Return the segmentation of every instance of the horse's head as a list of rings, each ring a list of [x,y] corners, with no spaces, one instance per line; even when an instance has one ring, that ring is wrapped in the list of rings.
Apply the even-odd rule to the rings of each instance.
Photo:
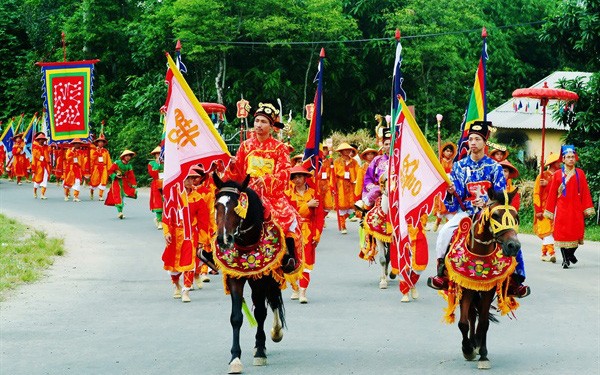
[[[233,247],[235,243],[245,246],[252,244],[255,239],[258,243],[258,238],[254,238],[256,233],[260,234],[260,228],[262,227],[263,207],[257,194],[251,189],[247,188],[250,178],[249,174],[245,179],[241,185],[232,180],[223,182],[215,172],[213,176],[217,190],[215,200],[215,208],[217,231],[217,243],[220,249],[229,249]]]
[[[493,241],[501,245],[503,253],[508,256],[516,256],[521,247],[518,237],[519,219],[517,210],[509,204],[516,191],[508,195],[505,191],[496,193],[492,188],[487,192],[490,199],[490,204],[484,208],[480,215],[479,229],[476,232],[480,234],[487,231],[493,239]]]

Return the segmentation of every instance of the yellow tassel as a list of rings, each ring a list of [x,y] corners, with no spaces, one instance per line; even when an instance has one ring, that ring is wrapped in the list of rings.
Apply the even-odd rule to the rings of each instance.
[[[239,197],[237,206],[234,208],[234,212],[240,217],[245,220],[247,214],[248,206],[248,199],[247,194],[242,192]]]

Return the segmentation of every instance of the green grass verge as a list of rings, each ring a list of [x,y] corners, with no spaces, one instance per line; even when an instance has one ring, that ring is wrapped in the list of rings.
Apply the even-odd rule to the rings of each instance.
[[[40,279],[47,268],[54,263],[54,256],[62,256],[65,252],[63,239],[49,238],[44,232],[32,229],[14,220],[0,214],[0,300],[5,300],[7,292],[24,283],[30,283]]]

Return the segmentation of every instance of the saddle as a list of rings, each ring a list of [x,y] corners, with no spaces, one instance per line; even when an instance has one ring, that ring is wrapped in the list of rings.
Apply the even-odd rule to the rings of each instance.
[[[362,230],[364,233],[364,239],[361,239],[361,248],[359,253],[359,257],[370,262],[373,262],[378,252],[377,250],[376,239],[385,243],[390,243],[392,239],[392,228],[387,215],[383,210],[381,206],[381,198],[378,198],[375,204],[365,215],[361,225]]]

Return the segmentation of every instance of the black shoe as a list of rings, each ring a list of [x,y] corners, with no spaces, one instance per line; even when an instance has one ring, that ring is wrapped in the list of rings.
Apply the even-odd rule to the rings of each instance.
[[[213,254],[211,252],[207,252],[199,249],[197,253],[198,258],[203,262],[210,268],[211,268],[212,272],[216,272],[213,274],[218,274],[218,268],[214,262]]]
[[[575,256],[575,250],[577,249],[572,248],[570,249],[564,250],[566,251],[568,255],[567,257],[570,263],[575,264],[579,261],[578,260]]]
[[[290,257],[287,255],[285,255],[282,261],[282,268],[283,272],[288,274],[294,272],[296,269],[296,261],[294,258]]]

